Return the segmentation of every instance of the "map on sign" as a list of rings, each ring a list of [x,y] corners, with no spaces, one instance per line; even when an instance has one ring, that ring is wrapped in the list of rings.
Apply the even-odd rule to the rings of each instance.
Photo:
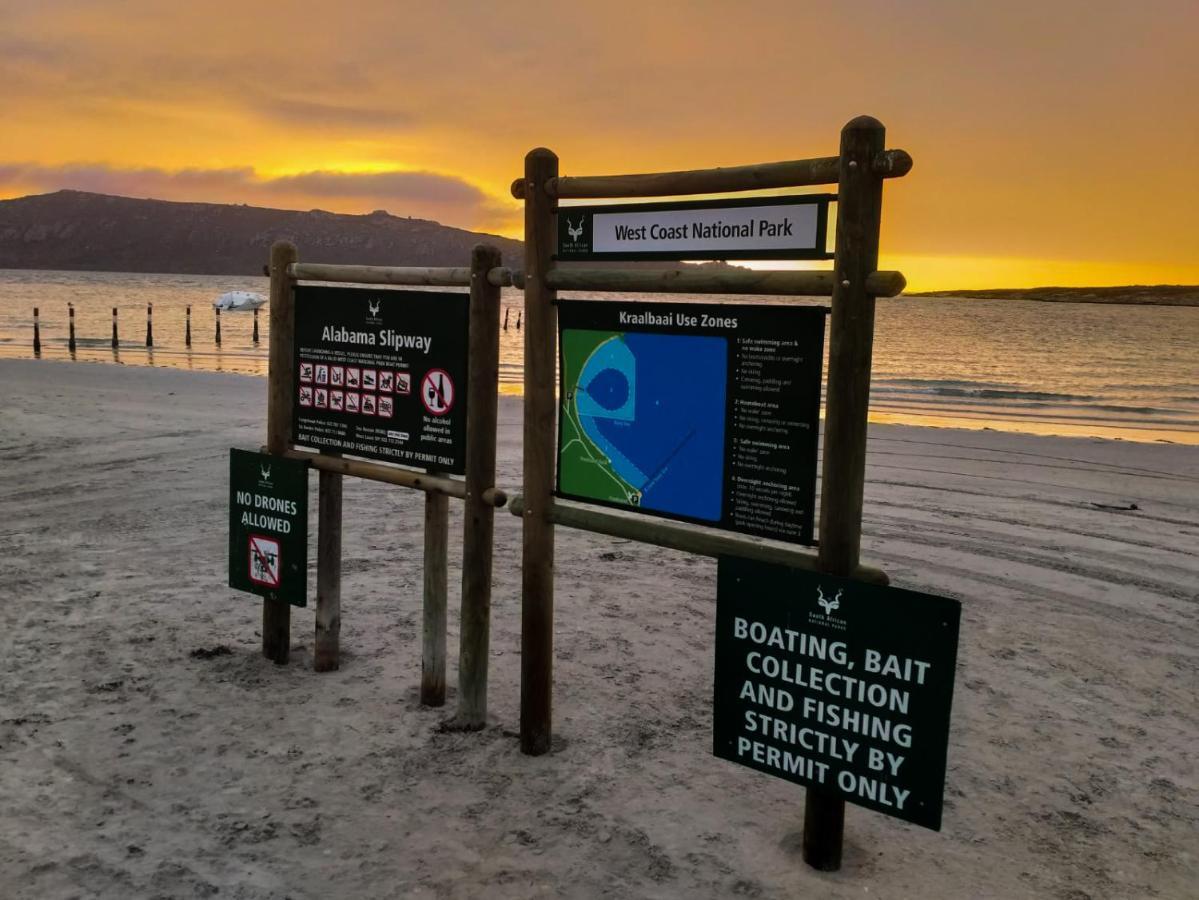
[[[728,340],[722,336],[690,335],[563,328],[561,336],[561,400],[559,436],[559,492],[565,496],[644,509],[672,516],[716,522],[721,519],[724,482]]]

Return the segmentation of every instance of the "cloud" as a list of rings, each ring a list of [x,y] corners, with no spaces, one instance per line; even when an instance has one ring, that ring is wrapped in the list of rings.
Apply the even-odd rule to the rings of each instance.
[[[64,189],[171,200],[282,205],[288,208],[323,207],[334,211],[359,213],[385,208],[394,214],[415,216],[471,228],[490,227],[511,217],[510,206],[457,176],[425,171],[388,171],[364,173],[320,170],[275,177],[262,177],[251,167],[165,169],[155,168],[122,168],[99,164],[40,165],[35,163],[0,163],[0,194],[38,193]]]

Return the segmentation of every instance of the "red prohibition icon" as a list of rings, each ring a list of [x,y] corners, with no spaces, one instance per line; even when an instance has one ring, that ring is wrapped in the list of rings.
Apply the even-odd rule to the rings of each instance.
[[[439,416],[447,414],[453,408],[454,398],[454,385],[449,373],[442,369],[432,369],[422,379],[420,391],[421,401],[429,413]]]

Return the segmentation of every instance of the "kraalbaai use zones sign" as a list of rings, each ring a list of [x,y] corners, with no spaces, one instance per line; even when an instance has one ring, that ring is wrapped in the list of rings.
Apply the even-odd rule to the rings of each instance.
[[[466,403],[469,295],[463,293],[315,286],[296,287],[295,340],[294,444],[461,475],[465,467]]]
[[[790,781],[840,795],[844,800],[939,831],[961,603],[950,599],[743,560],[723,558],[719,561],[715,671],[714,755]]]
[[[561,207],[558,216],[558,260],[801,259],[832,259],[827,249],[828,207],[833,195],[817,194],[732,200]]]
[[[229,587],[305,607],[307,592],[307,569],[308,463],[244,450],[230,449]]]
[[[810,543],[812,538],[825,309],[816,307],[772,305],[641,303],[614,301],[562,301],[558,304],[560,332],[560,393],[557,495],[789,542]]]

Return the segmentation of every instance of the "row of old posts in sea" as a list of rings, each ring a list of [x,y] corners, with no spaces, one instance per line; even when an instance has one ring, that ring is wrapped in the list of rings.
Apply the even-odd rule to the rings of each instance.
[[[73,355],[77,350],[74,304],[68,303],[68,349]],[[40,322],[40,307],[33,307],[33,353],[40,356],[42,348]],[[145,347],[152,349],[154,345],[153,330],[153,303],[147,303]],[[118,307],[112,307],[111,347],[114,351],[119,349]],[[219,347],[222,343],[221,320],[221,308],[214,308],[215,317],[214,328],[214,344]],[[186,307],[185,326],[185,346],[191,348],[192,342],[191,304]],[[259,309],[253,309],[253,318],[252,342],[256,347],[260,342],[259,317]],[[505,310],[503,330],[508,330],[510,308]],[[521,312],[519,309],[515,325],[516,331],[521,329]]]
[[[68,349],[73,355],[77,349],[75,318],[75,306],[68,302]],[[40,307],[33,307],[33,353],[40,356],[42,348],[40,320]],[[145,347],[151,350],[154,346],[153,325],[153,304],[148,302],[145,338]],[[111,347],[115,351],[119,349],[118,307],[112,307]],[[217,347],[222,345],[221,309],[215,307],[214,342]],[[192,345],[191,304],[186,309],[184,343],[189,349]],[[259,313],[258,309],[253,309],[252,343],[257,346],[260,342]]]

